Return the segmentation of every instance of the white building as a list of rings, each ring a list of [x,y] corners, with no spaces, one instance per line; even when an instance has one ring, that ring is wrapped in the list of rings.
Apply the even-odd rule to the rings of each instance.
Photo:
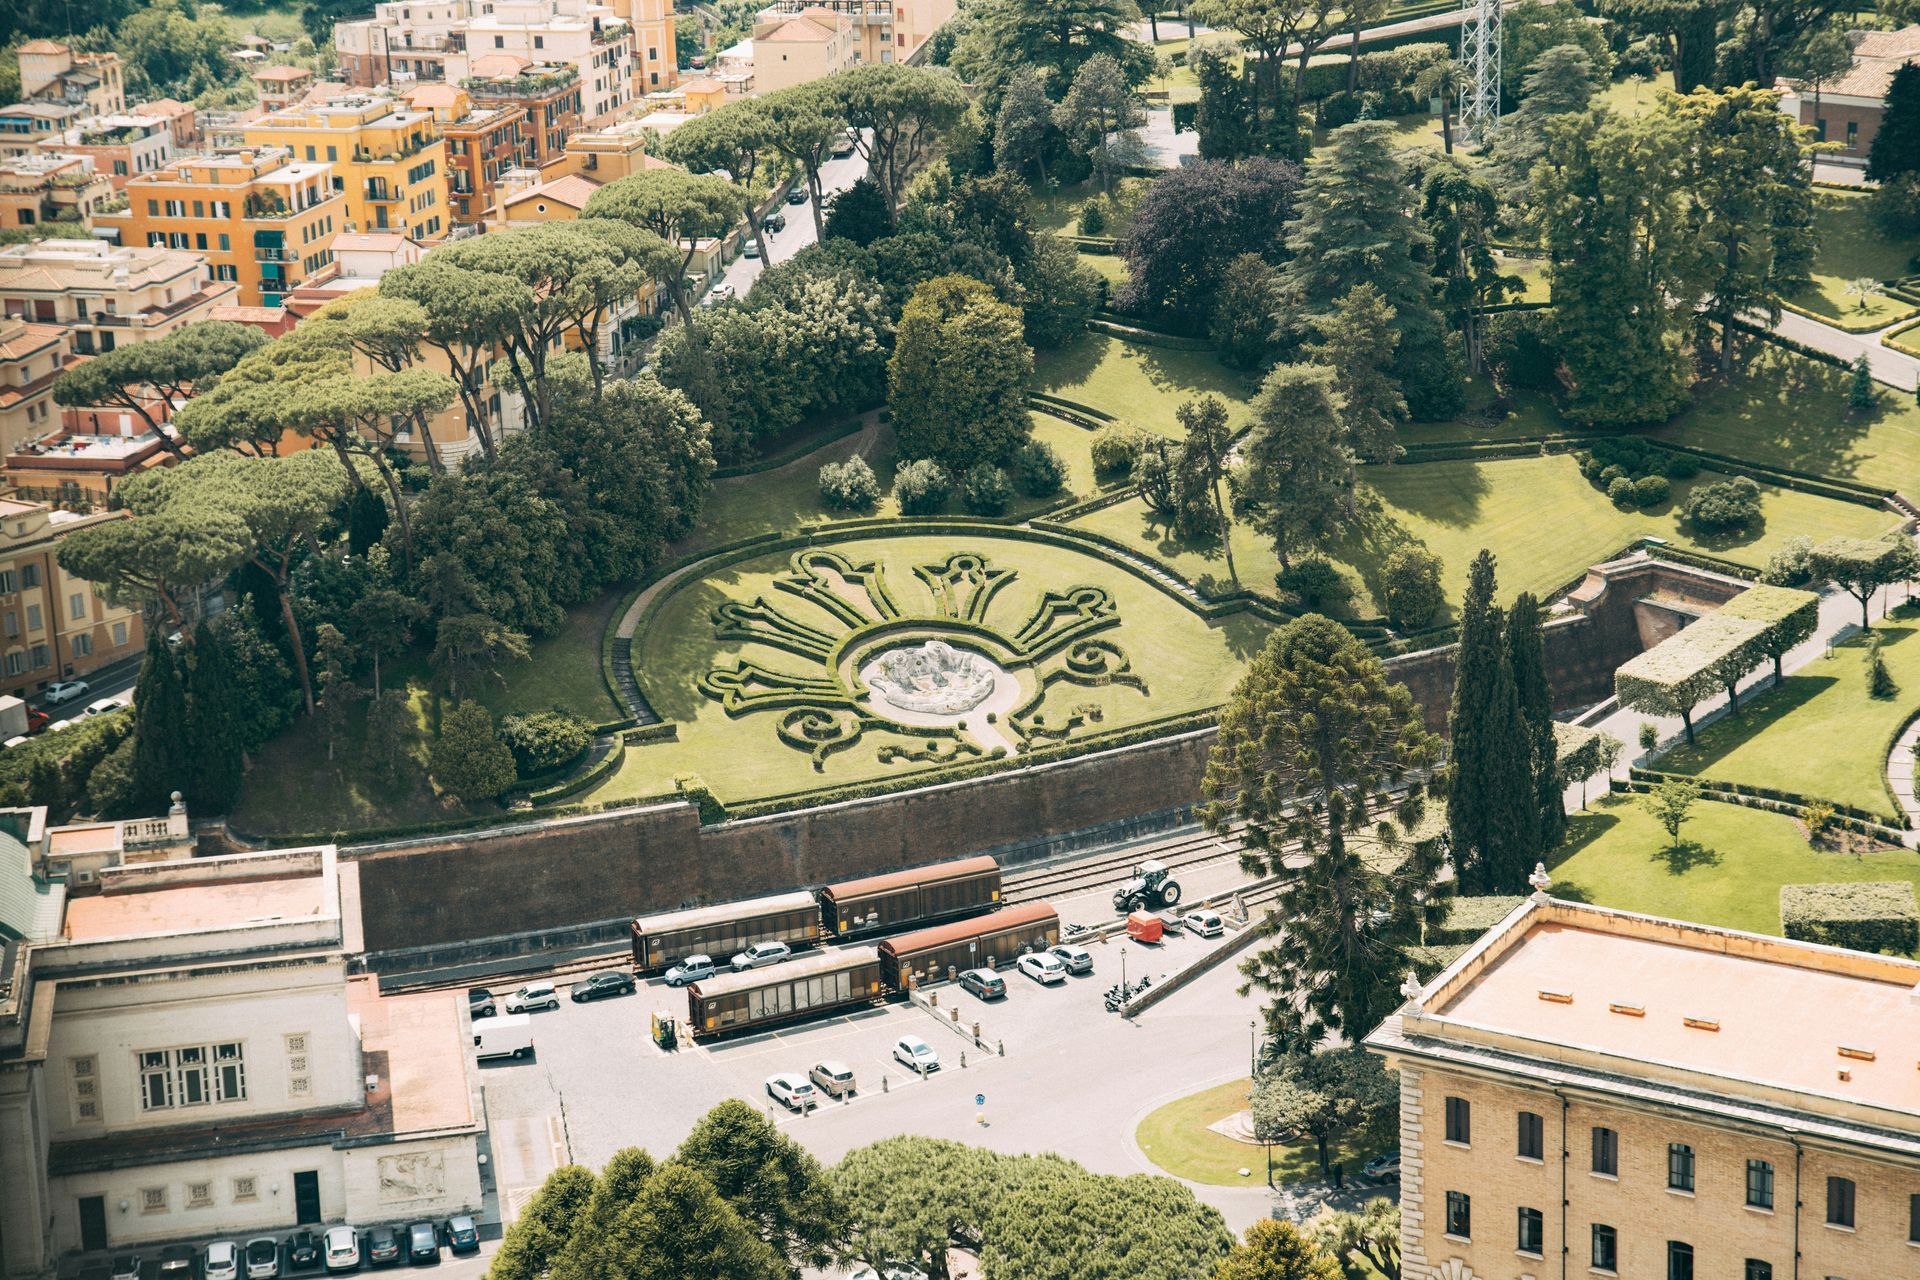
[[[65,885],[32,875],[33,810],[0,811],[0,1188],[0,1277],[35,1276],[70,1252],[289,1229],[299,1224],[395,1221],[475,1209],[482,1203],[477,1144],[483,1123],[465,1005],[454,992],[382,997],[373,978],[349,976],[348,956],[360,948],[356,877],[330,846],[104,867],[96,875],[97,892],[66,897]]]

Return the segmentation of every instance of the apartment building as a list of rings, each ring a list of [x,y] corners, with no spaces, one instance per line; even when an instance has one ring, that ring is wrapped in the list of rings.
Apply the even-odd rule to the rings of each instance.
[[[1580,1276],[1683,1280],[1883,1280],[1920,1271],[1920,963],[1604,909],[1550,898],[1542,888],[1430,983],[1408,982],[1406,1004],[1366,1039],[1400,1073],[1402,1269],[1407,1280]]]
[[[83,356],[111,350],[124,343],[150,340],[207,317],[213,308],[235,301],[238,284],[213,280],[206,262],[195,252],[149,246],[114,245],[98,239],[44,241],[0,248],[0,315],[60,326],[68,330],[73,353]]]
[[[95,409],[68,409],[59,416],[57,429],[19,443],[4,455],[5,474],[12,498],[80,509],[104,509],[118,485],[127,478],[153,466],[171,465],[175,456],[165,440],[136,415],[123,410]],[[173,405],[156,399],[148,401],[148,412],[159,422],[171,421]]]
[[[777,9],[765,11],[757,19],[752,36],[755,93],[765,94],[818,80],[858,64],[861,60],[860,30],[846,13],[810,5],[791,15]]]
[[[192,150],[200,140],[198,113],[192,105],[168,98],[164,98],[136,104],[130,114],[158,118],[165,121],[173,135],[176,154]]]
[[[91,228],[96,211],[115,200],[115,190],[110,180],[95,171],[92,159],[80,155],[34,154],[0,160],[0,227],[20,227],[62,222],[73,223],[77,232]]]
[[[855,30],[855,63],[905,62],[914,57],[928,38],[956,12],[956,0],[777,0],[759,13],[756,23],[755,48],[756,90],[762,92],[770,91],[757,79],[766,73],[767,65],[760,57],[758,29],[781,19],[830,13],[848,21]]]
[[[605,128],[582,131],[569,137],[558,159],[542,169],[539,178],[545,182],[569,174],[583,174],[604,185],[647,169],[677,167],[649,153],[647,149],[653,140],[653,132],[641,120],[625,120]]]
[[[634,31],[635,71],[634,78],[637,90],[641,94],[674,87],[678,81],[678,63],[676,39],[676,14],[674,0],[609,0],[616,16],[631,25]]]
[[[431,240],[444,236],[448,228],[446,147],[432,116],[385,95],[354,93],[324,101],[313,101],[248,122],[241,129],[247,146],[285,148],[297,162],[331,165],[334,189],[345,197],[345,224],[336,229],[404,231],[418,239]]]
[[[116,53],[78,53],[63,43],[41,39],[22,44],[17,51],[22,97],[29,101],[56,101],[77,105],[90,117],[123,113],[126,107],[123,67]]]
[[[430,113],[446,142],[450,216],[456,224],[480,223],[492,201],[501,174],[533,163],[532,129],[525,109],[514,103],[477,101],[467,90],[451,84],[431,82],[404,90],[403,97],[414,110]]]
[[[37,143],[39,152],[90,157],[97,173],[108,176],[116,190],[124,190],[132,178],[156,171],[173,158],[178,150],[171,121],[155,116],[117,114],[87,119]]]
[[[192,251],[205,259],[214,281],[238,285],[238,305],[277,307],[288,292],[323,270],[330,261],[330,243],[348,221],[346,197],[335,190],[333,163],[295,161],[284,147],[269,147],[175,161],[159,172],[136,179],[127,187],[127,208],[98,217],[99,228],[116,231],[120,244]]]
[[[0,814],[0,866],[20,937],[4,949],[11,982],[0,988],[0,1185],[0,1276],[37,1276],[70,1250],[102,1250],[218,1234],[236,1236],[332,1223],[406,1222],[476,1209],[482,1200],[478,1143],[484,1122],[465,1006],[455,992],[383,997],[372,977],[349,975],[349,956],[358,950],[357,881],[330,845],[223,857],[128,862],[58,878],[59,857],[36,856],[45,817],[39,810]]]
[[[455,32],[471,10],[470,0],[436,0],[430,3],[413,0],[380,0],[372,17],[335,23],[334,46],[340,74],[350,85],[369,88],[412,81],[447,81],[445,58],[455,48]]]
[[[124,512],[78,513],[56,509],[45,503],[0,497],[0,694],[26,695],[55,680],[73,678],[140,652],[146,642],[139,609],[108,604],[96,586],[59,568],[57,546],[69,532],[108,520],[130,517]]]
[[[12,157],[39,153],[39,143],[61,134],[87,116],[86,107],[72,103],[35,101],[12,104],[0,108],[0,157]]]
[[[569,64],[548,62],[532,63],[513,54],[489,54],[473,60],[473,74],[462,83],[477,109],[492,107],[516,107],[525,114],[526,165],[537,170],[559,158],[571,137],[582,129],[582,99],[578,69]],[[484,211],[484,205],[469,205]]]
[[[490,54],[509,53],[533,62],[564,62],[576,68],[580,78],[583,124],[591,129],[613,122],[630,107],[636,97],[633,26],[617,17],[609,6],[587,0],[494,0],[468,16],[455,33],[454,44],[444,61],[446,79],[461,84],[473,74],[474,60]]]
[[[264,67],[252,73],[250,78],[256,86],[262,110],[269,113],[297,105],[314,89],[314,74],[306,68],[281,64]]]
[[[0,454],[53,429],[61,414],[51,395],[52,383],[60,373],[78,362],[71,352],[68,330],[57,326],[8,317],[0,319]]]

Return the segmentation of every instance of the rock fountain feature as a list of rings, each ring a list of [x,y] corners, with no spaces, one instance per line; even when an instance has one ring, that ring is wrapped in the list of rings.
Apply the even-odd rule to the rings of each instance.
[[[1015,748],[998,723],[988,724],[986,717],[991,711],[999,722],[1020,702],[1020,684],[1013,674],[983,655],[934,639],[882,651],[863,666],[858,675],[870,693],[873,712],[907,724],[930,726],[962,722],[983,746]]]

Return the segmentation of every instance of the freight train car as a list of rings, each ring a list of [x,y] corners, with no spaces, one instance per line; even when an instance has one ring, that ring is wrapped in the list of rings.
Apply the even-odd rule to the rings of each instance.
[[[995,909],[1001,903],[1001,873],[997,861],[989,855],[956,860],[828,885],[818,892],[825,929],[843,939],[926,925]]]
[[[1059,919],[1053,908],[1043,901],[1005,908],[981,917],[958,921],[887,939],[878,944],[883,976],[890,991],[905,992],[912,987],[945,980],[958,972],[973,967],[1004,967],[1015,963],[1022,954],[1045,949],[1059,941]]]
[[[642,973],[661,971],[690,955],[707,954],[724,966],[729,957],[753,942],[780,940],[797,949],[817,943],[822,935],[819,904],[813,891],[798,892],[680,911],[636,919],[630,927],[635,971]]]
[[[811,955],[766,968],[723,974],[693,983],[688,989],[689,1021],[694,1036],[704,1038],[728,1032],[772,1026],[885,999],[880,954],[873,946],[825,949]]]

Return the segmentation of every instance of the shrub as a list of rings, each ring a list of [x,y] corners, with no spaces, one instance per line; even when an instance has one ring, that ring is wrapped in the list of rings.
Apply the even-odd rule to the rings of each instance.
[[[490,713],[481,705],[470,700],[460,702],[443,716],[440,736],[431,746],[429,766],[433,779],[445,791],[464,801],[473,802],[499,795],[514,783],[517,775],[513,754],[496,734]]]
[[[1351,587],[1346,578],[1328,561],[1317,556],[1300,560],[1276,575],[1276,584],[1282,591],[1298,597],[1307,607],[1315,609],[1344,602],[1351,596]]]
[[[1618,464],[1604,466],[1598,478],[1598,482],[1603,491],[1610,491],[1615,484],[1622,479],[1631,480],[1631,476],[1626,468]]]
[[[1701,469],[1700,461],[1691,455],[1677,452],[1668,454],[1664,461],[1663,474],[1671,480],[1688,480],[1698,475]]]
[[[1812,574],[1811,561],[1814,544],[1808,536],[1795,536],[1769,557],[1759,576],[1759,581],[1766,585],[1797,587],[1809,581]]]
[[[1666,501],[1670,495],[1670,484],[1666,477],[1659,475],[1647,475],[1633,481],[1634,500],[1638,506],[1645,508],[1655,506]]]
[[[1869,696],[1877,700],[1890,700],[1898,694],[1900,688],[1890,673],[1884,657],[1881,637],[1875,634],[1868,637],[1865,659]]]
[[[1321,120],[1325,128],[1329,130],[1340,128],[1359,119],[1364,105],[1361,96],[1342,90],[1326,98],[1321,105]]]
[[[1438,619],[1447,601],[1441,582],[1442,559],[1422,547],[1402,546],[1390,553],[1382,567],[1382,601],[1388,617],[1401,629],[1418,629],[1429,625]]]
[[[984,462],[971,467],[962,479],[961,494],[963,504],[970,513],[982,516],[995,516],[1003,514],[1012,497],[1012,491],[1007,474],[1003,469]]]
[[[586,722],[568,713],[553,710],[507,716],[501,721],[500,736],[512,752],[519,777],[523,779],[554,770],[576,759],[588,747],[592,732]]]
[[[1782,929],[1788,938],[1863,951],[1908,955],[1920,948],[1920,908],[1916,908],[1914,886],[1908,881],[1783,885],[1780,891]]]
[[[1144,440],[1143,432],[1135,428],[1121,424],[1113,424],[1102,428],[1094,435],[1091,447],[1092,460],[1097,478],[1104,480],[1130,475]]]
[[[1012,468],[1014,481],[1020,492],[1031,497],[1042,498],[1054,495],[1063,488],[1066,478],[1066,465],[1056,450],[1044,441],[1030,440],[1016,452]]]
[[[1617,505],[1624,506],[1634,505],[1637,499],[1635,481],[1624,475],[1618,475],[1608,483],[1606,490],[1608,498]]]
[[[1505,312],[1487,317],[1485,345],[1486,358],[1503,389],[1550,390],[1554,388],[1560,361],[1558,352],[1548,337],[1548,323],[1541,312]]]
[[[946,470],[931,459],[921,459],[902,465],[896,473],[894,493],[902,515],[917,516],[937,513],[945,506],[951,494],[952,482]]]
[[[1747,528],[1759,522],[1761,516],[1759,487],[1751,478],[1736,477],[1727,481],[1697,486],[1688,494],[1683,517],[1698,530],[1716,532]]]
[[[819,470],[819,484],[822,501],[829,507],[838,510],[861,511],[869,510],[878,502],[880,495],[879,484],[871,468],[862,456],[856,454],[844,462],[824,464]]]
[[[1078,232],[1083,236],[1100,236],[1105,232],[1109,222],[1107,202],[1103,195],[1096,194],[1085,202],[1080,211],[1078,222]]]

